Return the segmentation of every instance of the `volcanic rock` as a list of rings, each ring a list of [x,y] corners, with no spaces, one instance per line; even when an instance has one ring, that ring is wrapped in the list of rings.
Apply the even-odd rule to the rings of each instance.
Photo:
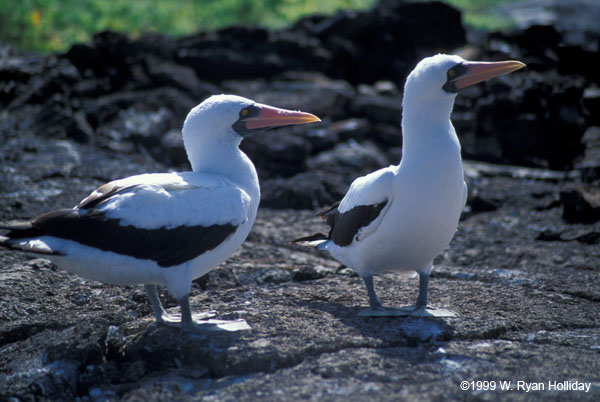
[[[575,190],[564,191],[560,193],[560,199],[563,206],[563,213],[562,217],[568,222],[575,223],[593,223],[600,220],[600,191],[596,190],[591,191],[587,191],[579,189],[573,189]]]
[[[510,32],[475,35],[468,49],[455,49],[466,42],[459,11],[441,3],[387,1],[367,11],[306,17],[287,29],[275,31],[249,27],[234,27],[175,39],[156,34],[133,38],[107,31],[63,54],[39,56],[0,46],[0,221],[29,218],[52,209],[70,207],[106,181],[141,173],[189,169],[179,132],[187,111],[212,93],[234,93],[277,106],[315,113],[323,123],[275,130],[244,139],[244,149],[254,160],[261,178],[262,201],[256,222],[243,247],[220,267],[192,283],[193,310],[214,310],[220,319],[244,318],[253,330],[232,334],[185,335],[176,329],[156,325],[142,286],[119,287],[87,280],[65,272],[44,259],[34,259],[14,251],[0,250],[0,400],[333,400],[490,400],[600,399],[599,319],[600,283],[597,114],[595,97],[600,75],[597,68],[597,8],[586,7],[587,1],[549,0],[517,3],[563,5],[564,17],[552,27],[540,25]],[[467,89],[457,97],[453,120],[464,151],[469,200],[453,242],[435,261],[429,303],[458,312],[458,317],[443,320],[357,317],[369,301],[360,277],[322,252],[290,244],[291,239],[329,229],[315,210],[339,200],[356,177],[401,159],[401,90],[405,76],[420,58],[442,51],[454,53],[469,50],[472,60],[518,59],[529,68]],[[460,390],[460,381],[517,380],[544,382],[549,380],[590,382],[589,393]],[[414,303],[419,281],[410,275],[383,273],[374,280],[383,303],[395,306]],[[163,288],[159,294],[168,311],[178,312],[176,301]]]
[[[389,165],[386,155],[374,144],[368,141],[360,143],[353,140],[348,141],[337,145],[331,150],[322,152],[306,160],[307,168],[311,170],[319,170],[329,172],[336,173],[344,177],[361,175],[381,168]]]
[[[350,183],[334,173],[319,170],[300,173],[287,179],[279,178],[271,179],[264,181],[261,185],[261,204],[263,207],[276,209],[318,209],[326,205],[330,205],[339,200],[343,197],[348,188]]]

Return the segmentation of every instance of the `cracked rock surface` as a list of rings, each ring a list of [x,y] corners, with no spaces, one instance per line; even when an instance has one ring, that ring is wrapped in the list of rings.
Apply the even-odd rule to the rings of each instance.
[[[356,313],[367,305],[366,291],[360,278],[322,253],[287,244],[294,236],[323,229],[321,221],[309,210],[260,210],[255,227],[243,247],[220,268],[194,282],[191,301],[194,311],[215,310],[219,319],[245,318],[253,330],[219,335],[186,335],[177,329],[157,326],[142,287],[119,287],[86,280],[60,270],[44,259],[30,259],[19,253],[0,250],[0,376],[0,395],[4,398],[32,399],[133,400],[286,400],[290,399],[335,400],[461,399],[470,395],[482,399],[527,400],[532,396],[561,400],[567,395],[561,392],[527,393],[516,390],[516,381],[542,382],[567,380],[593,383],[589,393],[570,391],[569,398],[594,401],[600,394],[600,318],[598,311],[600,299],[598,242],[582,241],[600,232],[600,224],[571,224],[561,219],[561,206],[547,207],[559,194],[562,184],[549,179],[515,178],[511,169],[469,162],[466,176],[482,198],[494,201],[496,210],[476,213],[467,210],[450,247],[438,258],[431,282],[430,304],[456,311],[459,317],[443,319],[387,318],[359,318]],[[89,177],[55,178],[36,179],[30,195],[35,201],[52,187],[54,195],[31,207],[26,197],[18,211],[28,215],[58,204],[73,205],[97,180]],[[417,279],[411,275],[388,273],[375,277],[375,285],[384,304],[403,305],[413,302],[417,292]],[[514,391],[483,393],[460,390],[459,383],[464,380],[513,381]],[[12,193],[1,193],[4,215],[10,210]],[[163,291],[162,298],[176,312],[175,301]],[[127,175],[128,165],[122,164],[116,171]],[[550,231],[561,235],[554,238],[539,236]],[[139,164],[138,169],[161,168]],[[533,169],[520,174],[537,176]]]
[[[235,333],[196,335],[157,325],[142,286],[120,287],[89,281],[63,271],[46,260],[0,249],[0,401],[69,400],[92,401],[240,401],[557,400],[600,401],[600,148],[598,47],[600,40],[597,24],[530,25],[511,33],[465,34],[459,12],[441,3],[406,3],[385,0],[369,12],[307,17],[283,31],[237,27],[175,39],[155,35],[134,40],[110,31],[98,34],[91,43],[76,45],[66,53],[45,56],[24,54],[0,45],[0,221],[30,218],[43,212],[73,205],[106,181],[140,173],[189,169],[178,131],[189,108],[211,93],[232,92],[280,107],[301,109],[322,116],[323,124],[279,129],[244,139],[243,148],[257,165],[263,196],[255,226],[243,246],[220,267],[192,283],[192,311],[214,311],[217,319],[245,319],[253,329]],[[436,260],[430,283],[429,304],[456,312],[458,317],[441,319],[358,317],[357,313],[369,304],[361,278],[323,253],[288,243],[293,238],[327,230],[314,211],[341,198],[355,177],[400,160],[402,140],[400,127],[403,76],[423,55],[460,51],[474,60],[522,59],[529,68],[466,90],[458,97],[452,119],[462,142],[469,198],[454,240]],[[401,306],[415,302],[419,280],[412,274],[385,273],[375,277],[375,288],[384,305]],[[600,7],[587,0],[568,10],[596,22]],[[589,383],[588,391],[549,390],[550,383]],[[357,59],[380,60],[380,68],[352,69]],[[162,288],[160,296],[167,310],[178,312],[175,300]],[[417,44],[400,40],[412,28],[424,33]],[[557,14],[568,1],[548,0]],[[545,2],[529,1],[528,8]]]

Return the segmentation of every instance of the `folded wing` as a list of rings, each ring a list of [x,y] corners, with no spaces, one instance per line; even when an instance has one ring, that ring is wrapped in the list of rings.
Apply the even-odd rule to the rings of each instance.
[[[61,253],[61,250],[49,250],[43,246],[36,249],[35,244],[40,244],[39,238],[46,236],[75,241],[84,245],[133,257],[152,260],[162,267],[176,266],[217,247],[229,238],[248,217],[250,197],[243,189],[223,179],[209,175],[164,174],[135,176],[103,185],[72,209],[66,209],[46,213],[29,222],[4,226],[9,232],[3,241],[7,245],[32,251]]]

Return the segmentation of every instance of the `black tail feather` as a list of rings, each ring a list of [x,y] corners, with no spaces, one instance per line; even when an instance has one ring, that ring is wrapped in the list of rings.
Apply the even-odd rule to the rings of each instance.
[[[4,247],[8,249],[21,251],[30,253],[46,255],[60,255],[60,253],[49,250],[37,249],[25,246],[19,243],[19,239],[23,239],[42,235],[38,229],[33,226],[32,221],[11,221],[7,222],[0,222],[0,231],[7,231],[7,233],[0,235],[0,247]]]
[[[8,222],[0,222],[0,230],[7,231],[9,232],[4,235],[5,236],[12,239],[18,238],[33,237],[40,234],[34,227],[31,221],[10,221]]]
[[[307,242],[319,240],[328,240],[329,238],[328,236],[322,233],[317,233],[315,234],[295,239],[291,241],[289,243]]]
[[[334,212],[338,212],[336,211],[341,201],[337,201],[331,205],[324,208],[319,211],[318,211],[316,215],[320,217],[325,218],[325,216],[333,211]]]
[[[334,222],[335,218],[338,214],[337,209],[341,201],[337,201],[337,202],[318,211],[316,215],[324,219],[329,226],[333,227]],[[329,235],[318,233],[293,240],[290,243],[308,242],[322,240],[327,240],[331,239],[331,229]]]

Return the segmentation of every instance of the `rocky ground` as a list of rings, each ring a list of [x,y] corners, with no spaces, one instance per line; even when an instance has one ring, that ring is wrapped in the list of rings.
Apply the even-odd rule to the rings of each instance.
[[[244,318],[253,330],[230,334],[190,335],[155,324],[143,288],[105,285],[65,273],[47,261],[0,249],[0,400],[400,400],[597,400],[600,396],[600,206],[599,33],[596,26],[532,25],[513,32],[485,34],[464,31],[457,11],[439,3],[407,5],[386,1],[370,12],[306,18],[285,31],[235,28],[178,39],[155,37],[132,40],[115,33],[100,33],[91,44],[77,45],[64,54],[45,56],[19,53],[5,46],[0,51],[0,220],[21,219],[76,202],[105,181],[137,173],[188,168],[177,130],[189,108],[211,93],[232,92],[278,106],[298,108],[320,115],[323,125],[274,130],[245,140],[244,147],[260,171],[263,199],[255,227],[241,249],[221,267],[193,283],[192,306],[195,311],[213,310],[220,319]],[[367,305],[366,291],[359,277],[322,253],[288,244],[292,238],[325,229],[313,211],[343,195],[352,178],[399,160],[401,153],[401,87],[406,73],[421,57],[438,51],[459,52],[473,59],[521,59],[529,69],[474,87],[458,96],[453,118],[463,146],[470,197],[456,237],[437,261],[431,282],[430,303],[459,313],[455,319],[359,318],[357,312]],[[415,276],[391,273],[375,277],[375,286],[385,304],[402,305],[414,302],[418,282]],[[589,391],[548,390],[553,382],[590,383]],[[585,16],[600,12],[597,6],[582,1]],[[163,290],[162,299],[176,311],[176,302]],[[501,381],[511,381],[511,390],[501,390]],[[462,391],[461,381],[474,381]]]

